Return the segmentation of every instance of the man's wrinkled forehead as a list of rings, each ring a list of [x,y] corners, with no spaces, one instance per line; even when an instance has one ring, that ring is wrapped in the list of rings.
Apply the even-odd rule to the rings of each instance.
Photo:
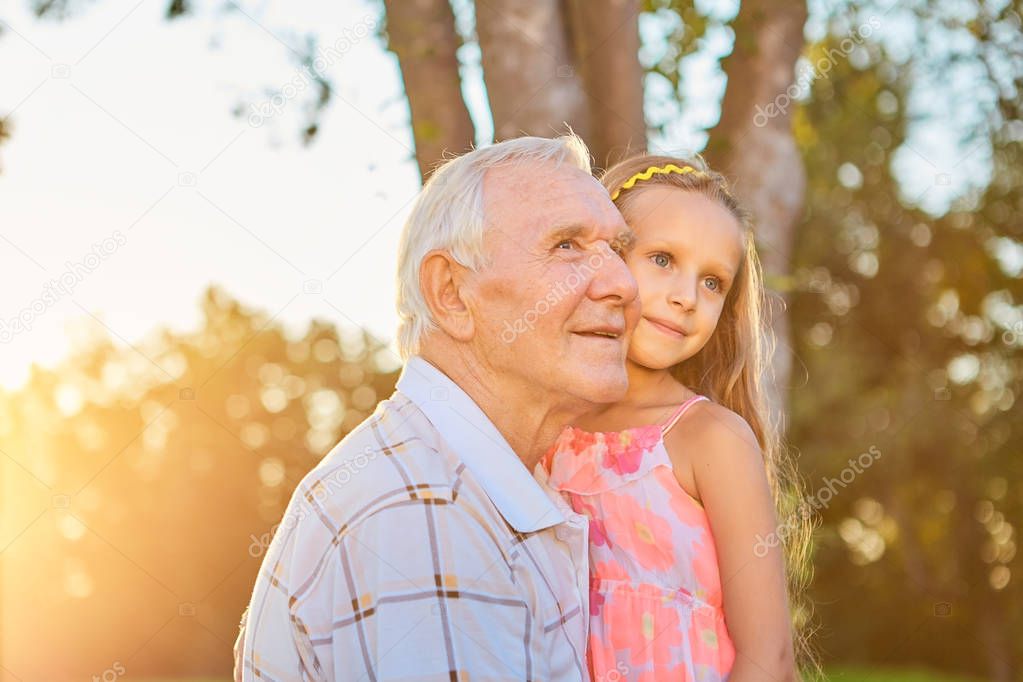
[[[595,228],[616,232],[627,229],[624,220],[600,183],[588,173],[566,164],[542,163],[533,162],[507,165],[488,170],[484,180],[484,205],[488,221],[497,220],[504,222],[510,219],[523,228],[538,228],[545,225],[574,223],[591,225]]]

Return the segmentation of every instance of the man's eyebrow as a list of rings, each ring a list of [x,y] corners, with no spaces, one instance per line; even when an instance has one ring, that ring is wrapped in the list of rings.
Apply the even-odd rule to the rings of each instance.
[[[627,252],[632,250],[636,243],[637,235],[631,228],[627,228],[624,230],[620,231],[611,244],[618,246],[623,251]]]
[[[560,241],[565,239],[578,237],[587,230],[584,226],[577,224],[568,224],[554,227],[548,235],[548,239],[552,241]]]
[[[577,238],[584,234],[593,230],[583,225],[577,224],[568,224],[556,227],[550,232],[547,238],[550,242],[557,243],[569,239]],[[611,247],[623,253],[628,252],[633,248],[636,242],[636,234],[631,228],[627,228],[618,232],[616,236],[609,241]]]

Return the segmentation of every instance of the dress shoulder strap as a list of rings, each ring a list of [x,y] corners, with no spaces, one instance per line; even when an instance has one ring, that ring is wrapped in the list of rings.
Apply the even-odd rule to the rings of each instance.
[[[673,427],[689,408],[693,404],[702,400],[709,400],[706,396],[698,394],[688,399],[680,405],[672,415],[661,426],[662,435],[667,433]]]

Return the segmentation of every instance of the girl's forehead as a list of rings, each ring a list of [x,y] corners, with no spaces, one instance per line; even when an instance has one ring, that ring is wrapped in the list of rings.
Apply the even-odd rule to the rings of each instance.
[[[717,254],[722,259],[737,262],[741,259],[745,244],[744,228],[732,212],[720,202],[701,193],[666,187],[655,187],[638,194],[626,208],[626,220],[635,233],[638,245],[655,242],[666,247],[676,246],[687,251]]]
[[[701,191],[685,189],[669,185],[651,185],[635,189],[627,208],[629,212],[638,211],[647,213],[657,210],[675,210],[679,208],[690,210],[706,210],[711,207],[718,208],[727,214],[731,215],[727,208],[718,200]]]
[[[651,187],[636,195],[626,207],[626,219],[637,232],[653,230],[660,232],[685,231],[689,228],[698,228],[702,231],[718,230],[741,239],[743,230],[737,217],[718,200],[696,191],[689,191],[668,187]]]

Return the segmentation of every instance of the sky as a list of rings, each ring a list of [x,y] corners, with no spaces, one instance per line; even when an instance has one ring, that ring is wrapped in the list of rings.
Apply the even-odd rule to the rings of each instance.
[[[19,65],[0,74],[0,109],[14,120],[12,139],[0,149],[0,272],[0,319],[8,321],[30,309],[31,329],[7,330],[0,348],[0,385],[15,386],[26,380],[30,361],[52,364],[65,355],[74,327],[103,324],[116,340],[136,342],[161,324],[185,331],[199,324],[199,296],[213,282],[242,301],[275,314],[296,332],[315,317],[364,326],[374,335],[390,338],[395,327],[393,265],[400,227],[419,186],[398,70],[372,31],[352,44],[332,68],[341,87],[316,143],[304,148],[298,141],[303,97],[279,102],[267,119],[230,115],[240,101],[261,101],[265,90],[277,91],[301,74],[286,49],[265,26],[317,25],[327,44],[356,35],[355,29],[379,18],[371,5],[356,2],[291,5],[266,5],[258,18],[235,13],[167,23],[162,17],[166,2],[109,0],[84,6],[80,14],[62,23],[34,20],[20,2],[7,14],[0,46],[0,63]],[[46,297],[46,284],[68,272],[66,288]],[[286,30],[274,31],[282,41],[294,39]]]
[[[8,3],[1,18],[0,63],[17,67],[0,69],[0,111],[12,122],[12,137],[0,149],[0,387],[14,388],[26,381],[32,362],[51,366],[67,355],[75,338],[104,332],[120,343],[136,344],[161,326],[184,332],[200,324],[199,297],[210,284],[282,321],[290,332],[299,335],[313,317],[363,327],[380,339],[391,339],[396,327],[394,270],[400,229],[420,186],[397,61],[376,36],[381,3],[357,0],[239,3],[235,12],[202,6],[196,14],[170,23],[164,19],[166,0],[106,0],[95,3],[71,3],[75,14],[63,22],[33,18],[27,2]],[[716,58],[731,49],[727,31],[711,32],[701,54],[686,60],[687,106],[657,145],[681,151],[698,151],[705,143],[704,129],[716,120],[725,82]],[[301,70],[288,51],[303,38],[294,28],[315,26],[320,44],[339,48],[328,69],[338,89],[313,145],[303,146],[298,139],[310,90],[271,101],[269,95],[301,81]],[[474,45],[463,47],[465,96],[482,144],[493,134]],[[907,173],[930,184],[943,139],[928,140],[924,173]],[[655,27],[643,25],[645,48],[656,54]],[[724,2],[721,17],[734,15],[735,2]],[[251,105],[239,117],[231,114],[243,102]],[[462,22],[468,2],[457,0]]]

